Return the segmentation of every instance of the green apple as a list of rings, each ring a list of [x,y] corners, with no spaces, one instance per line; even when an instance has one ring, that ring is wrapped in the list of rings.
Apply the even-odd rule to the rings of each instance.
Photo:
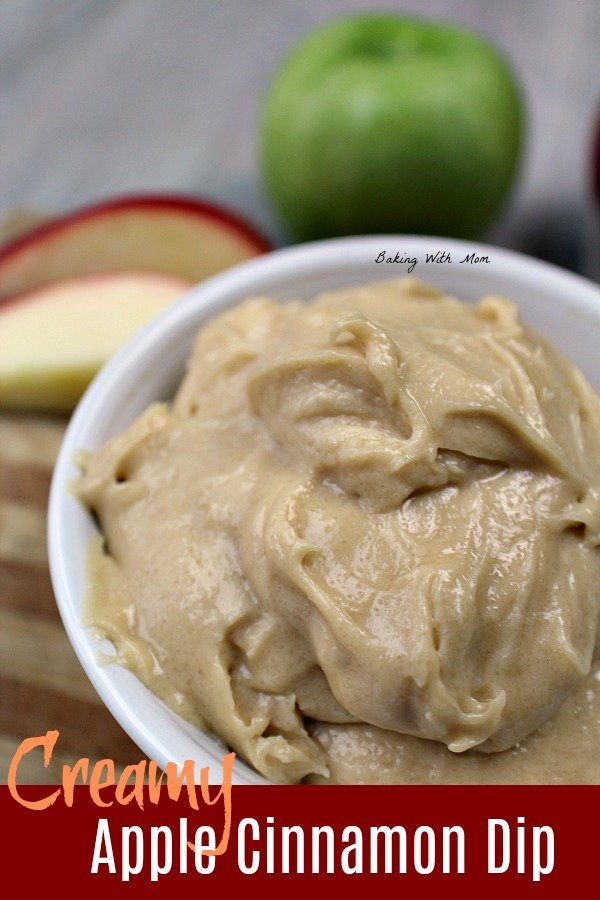
[[[492,45],[464,27],[389,14],[365,14],[328,22],[296,47],[276,75],[266,101],[262,132],[262,153],[265,181],[282,219],[296,239],[305,240],[356,233],[423,233],[472,238],[480,235],[496,215],[515,177],[523,141],[523,109],[518,85],[506,61]]]

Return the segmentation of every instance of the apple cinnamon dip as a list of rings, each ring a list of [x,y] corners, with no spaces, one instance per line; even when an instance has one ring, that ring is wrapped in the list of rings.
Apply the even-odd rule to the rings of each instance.
[[[266,777],[278,782],[600,782],[600,661],[593,662],[600,604],[600,399],[569,360],[521,324],[513,302],[490,296],[471,306],[411,278],[322,294],[309,304],[254,298],[213,318],[200,331],[182,384],[172,404],[153,404],[130,428],[84,459],[76,493],[98,518],[104,540],[92,554],[88,620],[115,644],[119,659],[175,710],[218,735]]]

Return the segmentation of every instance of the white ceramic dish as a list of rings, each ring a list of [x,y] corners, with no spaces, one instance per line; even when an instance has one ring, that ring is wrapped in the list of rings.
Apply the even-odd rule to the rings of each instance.
[[[374,262],[381,252],[419,259],[412,274],[464,299],[475,300],[486,294],[501,294],[517,300],[524,320],[564,350],[600,391],[600,287],[552,266],[502,249],[437,238],[385,236],[350,238],[303,245],[262,256],[199,285],[140,332],[102,370],[84,396],[70,422],[54,472],[49,505],[49,554],[53,585],[65,627],[81,663],[106,705],[144,753],[164,766],[168,760],[179,764],[190,758],[211,767],[212,781],[219,781],[224,747],[211,736],[200,732],[173,714],[130,673],[116,664],[102,665],[97,662],[98,653],[108,647],[81,625],[80,616],[86,588],[86,550],[95,528],[89,515],[68,492],[68,484],[76,474],[72,456],[78,448],[94,449],[128,425],[152,400],[169,399],[180,380],[195,333],[209,316],[252,295],[267,294],[283,301],[293,298],[309,298],[323,290],[405,275],[407,265]],[[268,784],[241,760],[235,760],[234,784]],[[425,254],[443,250],[451,255],[452,263],[425,263]],[[489,257],[490,263],[459,263],[471,253]]]

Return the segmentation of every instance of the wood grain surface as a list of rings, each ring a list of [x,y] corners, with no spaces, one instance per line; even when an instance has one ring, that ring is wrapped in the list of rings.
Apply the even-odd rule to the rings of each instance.
[[[0,781],[5,784],[10,760],[23,738],[45,734],[49,729],[59,729],[60,736],[49,767],[43,768],[41,752],[32,753],[19,765],[18,783],[54,783],[60,781],[62,766],[84,756],[92,760],[109,757],[121,765],[138,761],[142,755],[104,706],[76,658],[62,624],[51,587],[46,548],[46,508],[52,469],[66,425],[65,419],[0,413]]]

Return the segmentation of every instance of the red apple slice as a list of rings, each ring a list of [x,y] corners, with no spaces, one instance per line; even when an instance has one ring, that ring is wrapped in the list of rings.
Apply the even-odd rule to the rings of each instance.
[[[149,195],[118,198],[83,209],[45,224],[6,245],[0,252],[0,297],[5,297],[62,279],[105,271],[139,271],[148,270],[176,275],[197,282],[233,265],[270,249],[264,238],[238,217],[207,202],[186,197],[166,195]]]
[[[0,404],[4,406],[66,411],[72,409],[93,376],[104,363],[124,342],[153,316],[182,294],[192,285],[192,281],[160,273],[105,273],[60,281],[10,299],[0,306]]]

